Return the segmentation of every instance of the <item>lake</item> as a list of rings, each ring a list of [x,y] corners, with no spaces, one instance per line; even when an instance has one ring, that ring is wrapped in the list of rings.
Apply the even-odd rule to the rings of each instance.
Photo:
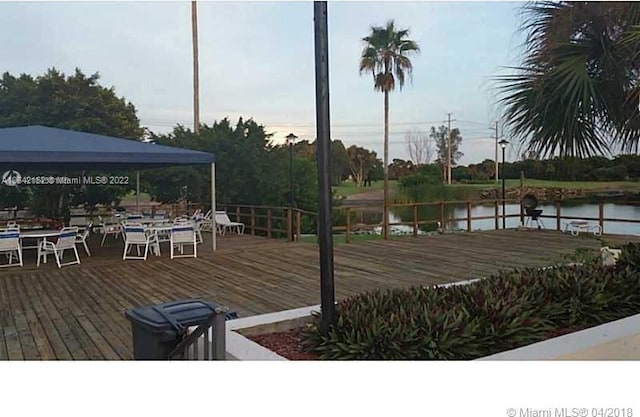
[[[604,220],[604,233],[613,234],[640,235],[640,206],[634,205],[614,203],[604,203],[604,218],[611,218],[631,220],[637,220],[639,223],[626,223]],[[599,218],[599,204],[562,202],[561,215],[569,217],[573,216]],[[400,209],[396,208],[390,215],[390,222],[411,222],[413,218],[413,209],[409,207]],[[445,213],[446,219],[461,218],[466,218],[467,214],[466,205],[454,206],[448,205]],[[474,205],[471,210],[472,217],[494,216],[494,204],[484,205]],[[419,219],[424,220],[431,219],[435,220],[439,218],[439,207],[420,207]],[[473,230],[495,230],[495,222],[493,218],[484,220],[473,220],[471,226]],[[446,226],[449,228],[466,230],[467,225],[466,220],[454,222],[448,221]],[[556,215],[556,209],[554,205],[541,205],[536,208],[543,210],[543,215]],[[542,221],[546,229],[556,230],[556,218],[543,218]],[[514,228],[520,225],[520,217],[506,218],[506,228]],[[506,209],[507,214],[520,214],[520,206],[516,204],[507,204]],[[422,229],[426,231],[435,231],[436,225],[429,225]],[[564,223],[572,220],[568,219],[561,219],[562,228],[564,229]],[[502,228],[502,218],[498,222]],[[598,224],[596,219],[591,223]],[[500,206],[500,214],[502,214],[502,206]]]

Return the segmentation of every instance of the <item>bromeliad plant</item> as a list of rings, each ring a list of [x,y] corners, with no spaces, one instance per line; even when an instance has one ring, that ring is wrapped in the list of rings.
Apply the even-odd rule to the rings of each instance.
[[[632,254],[638,262],[618,263],[617,267],[606,267],[595,263],[539,269],[529,269],[501,272],[491,277],[466,285],[444,287],[419,287],[370,292],[346,299],[339,304],[337,310],[337,322],[324,337],[319,330],[317,319],[304,332],[306,349],[318,353],[323,359],[382,360],[456,360],[473,359],[537,342],[556,335],[585,328],[640,313],[640,249],[640,245],[626,245],[621,259],[630,259]]]

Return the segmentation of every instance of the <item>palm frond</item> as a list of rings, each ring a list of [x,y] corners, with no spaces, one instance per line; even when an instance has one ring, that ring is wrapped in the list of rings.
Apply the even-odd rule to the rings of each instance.
[[[371,72],[374,78],[374,89],[381,91],[392,91],[397,84],[402,90],[407,76],[412,77],[413,67],[409,55],[419,53],[419,48],[416,42],[407,38],[410,32],[408,29],[396,30],[394,20],[389,20],[385,26],[372,26],[369,35],[361,39],[365,44],[360,61],[360,73]]]
[[[513,74],[495,78],[508,129],[532,151],[548,156],[588,156],[607,153],[616,146],[637,150],[640,136],[640,117],[638,113],[638,88],[640,36],[640,6],[627,2],[545,2],[528,3],[523,9],[523,23],[520,29],[527,33],[524,59],[520,68],[511,68]]]

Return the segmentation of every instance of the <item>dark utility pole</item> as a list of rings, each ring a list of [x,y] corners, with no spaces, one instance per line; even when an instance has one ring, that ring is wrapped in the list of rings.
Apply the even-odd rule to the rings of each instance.
[[[506,201],[505,182],[505,150],[506,146],[509,142],[504,139],[502,139],[499,143],[502,149],[502,215],[503,213],[502,219],[502,223],[503,229],[506,229],[506,209],[505,211],[506,206],[505,201]]]
[[[289,183],[290,197],[289,201],[290,213],[290,217],[291,221],[289,225],[290,231],[290,236],[291,241],[294,241],[293,220],[294,196],[294,188],[293,165],[293,146],[295,141],[298,137],[292,133],[291,133],[285,137],[288,144],[289,152]]]
[[[314,1],[315,76],[316,94],[317,161],[318,180],[319,190],[319,222],[318,226],[319,240],[320,270],[321,304],[321,331],[326,334],[329,328],[335,321],[335,302],[334,275],[331,206],[331,151],[329,99],[328,42],[327,1]]]

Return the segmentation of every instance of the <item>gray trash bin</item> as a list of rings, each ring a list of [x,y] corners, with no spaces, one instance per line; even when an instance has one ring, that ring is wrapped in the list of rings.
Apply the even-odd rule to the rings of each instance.
[[[208,301],[197,299],[190,299],[155,305],[145,306],[126,311],[125,316],[131,321],[134,352],[134,360],[164,360],[168,359],[169,354],[178,344],[187,328],[191,326],[197,326],[213,313],[218,305]],[[237,318],[237,313],[229,311],[226,315],[226,320]]]

